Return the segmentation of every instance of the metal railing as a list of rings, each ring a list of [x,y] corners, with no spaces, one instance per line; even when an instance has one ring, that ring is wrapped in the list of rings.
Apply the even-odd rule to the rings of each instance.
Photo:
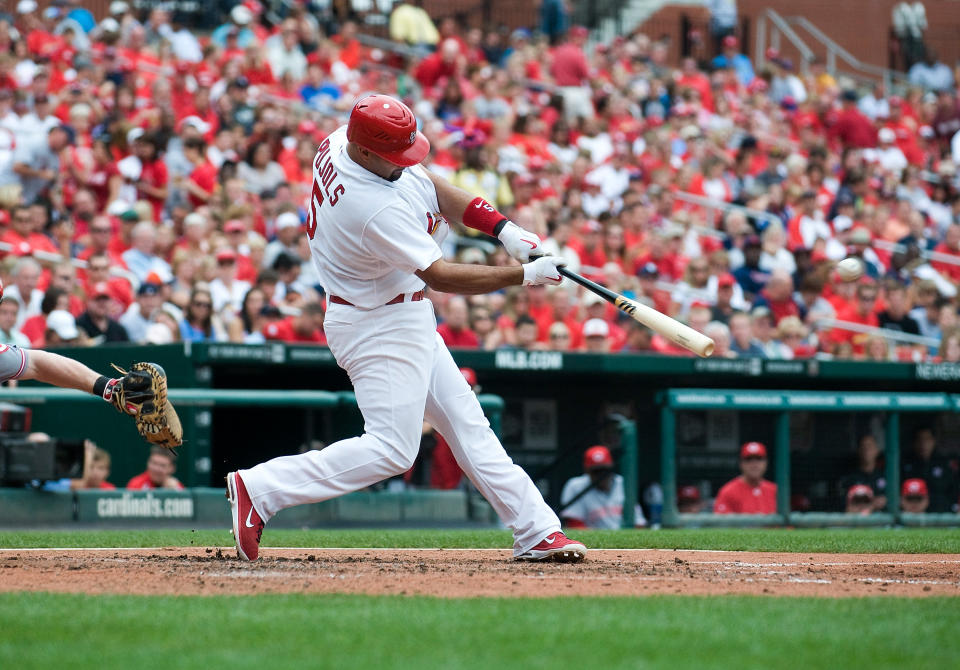
[[[864,334],[878,334],[889,340],[932,347],[937,347],[941,344],[939,339],[896,331],[890,329],[874,327],[859,323],[827,318],[816,319],[816,327],[834,328]]]
[[[786,19],[789,24],[799,26],[820,42],[826,49],[826,69],[832,75],[838,72],[837,65],[838,58],[854,69],[880,79],[884,84],[887,91],[891,91],[895,84],[907,85],[908,79],[904,73],[861,61],[827,35],[808,19],[802,16],[793,16]]]
[[[956,256],[932,250],[924,249],[920,248],[920,255],[922,258],[941,263],[952,265],[960,265],[960,256]],[[893,253],[907,251],[907,246],[885,240],[878,239],[873,241],[872,245],[879,249]]]
[[[769,223],[776,222],[782,225],[783,221],[777,215],[767,212],[754,209],[720,200],[713,199],[687,192],[679,191],[673,193],[673,197],[681,201],[700,206],[706,209],[708,214],[708,219],[714,219],[717,211],[726,213],[732,211],[743,213],[746,217]],[[709,228],[704,230],[709,232]]]
[[[768,39],[768,23],[771,24],[769,28],[769,45],[779,51],[781,35],[785,37],[800,54],[801,58],[800,67],[802,73],[806,74],[809,64],[814,59],[815,54],[795,32],[784,17],[772,9],[766,9],[757,20],[755,43],[755,56],[754,60],[758,69],[766,62],[766,51]]]
[[[907,85],[907,78],[903,73],[876,65],[862,62],[820,29],[808,19],[802,16],[784,17],[774,10],[768,8],[761,13],[757,20],[755,43],[755,62],[758,68],[766,62],[766,51],[767,45],[779,50],[781,46],[781,37],[785,38],[800,54],[799,72],[806,74],[816,54],[794,29],[795,26],[805,31],[818,42],[825,52],[825,69],[832,76],[843,75],[862,83],[883,82],[888,92],[893,91],[895,87]],[[838,69],[838,60],[843,62],[849,69]]]

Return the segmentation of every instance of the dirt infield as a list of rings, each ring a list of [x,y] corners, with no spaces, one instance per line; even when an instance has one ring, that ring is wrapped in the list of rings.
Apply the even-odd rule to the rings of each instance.
[[[757,594],[808,596],[941,595],[960,596],[960,555],[801,554],[664,550],[594,550],[581,564],[516,563],[505,550],[353,549],[264,549],[260,561],[251,564],[237,560],[233,549],[168,547],[153,549],[84,549],[0,550],[0,591],[46,591],[92,593],[200,595],[274,593],[351,593],[425,595],[448,597],[494,596],[525,597],[568,595]]]

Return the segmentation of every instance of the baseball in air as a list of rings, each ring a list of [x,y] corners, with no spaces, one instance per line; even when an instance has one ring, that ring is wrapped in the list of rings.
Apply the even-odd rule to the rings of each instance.
[[[839,276],[842,280],[848,282],[855,281],[862,277],[864,272],[864,266],[862,261],[858,258],[853,257],[849,257],[840,261],[837,265],[836,269]]]

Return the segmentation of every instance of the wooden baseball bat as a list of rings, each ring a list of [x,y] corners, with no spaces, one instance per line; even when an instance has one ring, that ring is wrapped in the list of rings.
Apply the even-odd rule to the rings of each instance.
[[[703,357],[709,357],[713,352],[715,344],[713,340],[705,335],[654,309],[618,294],[564,267],[558,267],[560,274],[602,297],[630,317],[671,341]]]

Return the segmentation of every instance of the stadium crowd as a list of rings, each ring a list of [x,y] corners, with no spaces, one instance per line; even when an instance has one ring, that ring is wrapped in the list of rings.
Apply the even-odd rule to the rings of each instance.
[[[139,342],[205,341],[323,343],[324,301],[304,234],[317,145],[348,116],[354,100],[370,90],[397,95],[413,107],[433,148],[425,164],[537,233],[571,268],[617,291],[646,302],[716,339],[716,356],[960,361],[957,287],[960,280],[960,204],[956,167],[960,157],[960,119],[955,72],[932,54],[912,68],[903,95],[835,79],[817,62],[804,69],[772,50],[754,64],[731,34],[712,61],[669,63],[667,45],[639,32],[595,45],[581,26],[546,38],[539,31],[463,28],[450,18],[434,22],[415,4],[397,3],[389,20],[396,49],[366,47],[350,17],[321,16],[294,2],[285,17],[266,12],[257,0],[235,5],[209,35],[198,35],[162,8],[141,14],[119,0],[99,22],[76,0],[56,0],[41,11],[34,0],[19,0],[13,14],[0,14],[0,248],[5,297],[0,307],[0,338],[33,347]],[[466,297],[433,293],[443,338],[451,347],[686,353],[572,284]],[[501,247],[474,231],[460,229],[445,242],[445,255],[466,263],[511,264]],[[839,281],[833,266],[847,255],[862,258],[866,272],[860,282]],[[714,204],[694,204],[688,193]]]

